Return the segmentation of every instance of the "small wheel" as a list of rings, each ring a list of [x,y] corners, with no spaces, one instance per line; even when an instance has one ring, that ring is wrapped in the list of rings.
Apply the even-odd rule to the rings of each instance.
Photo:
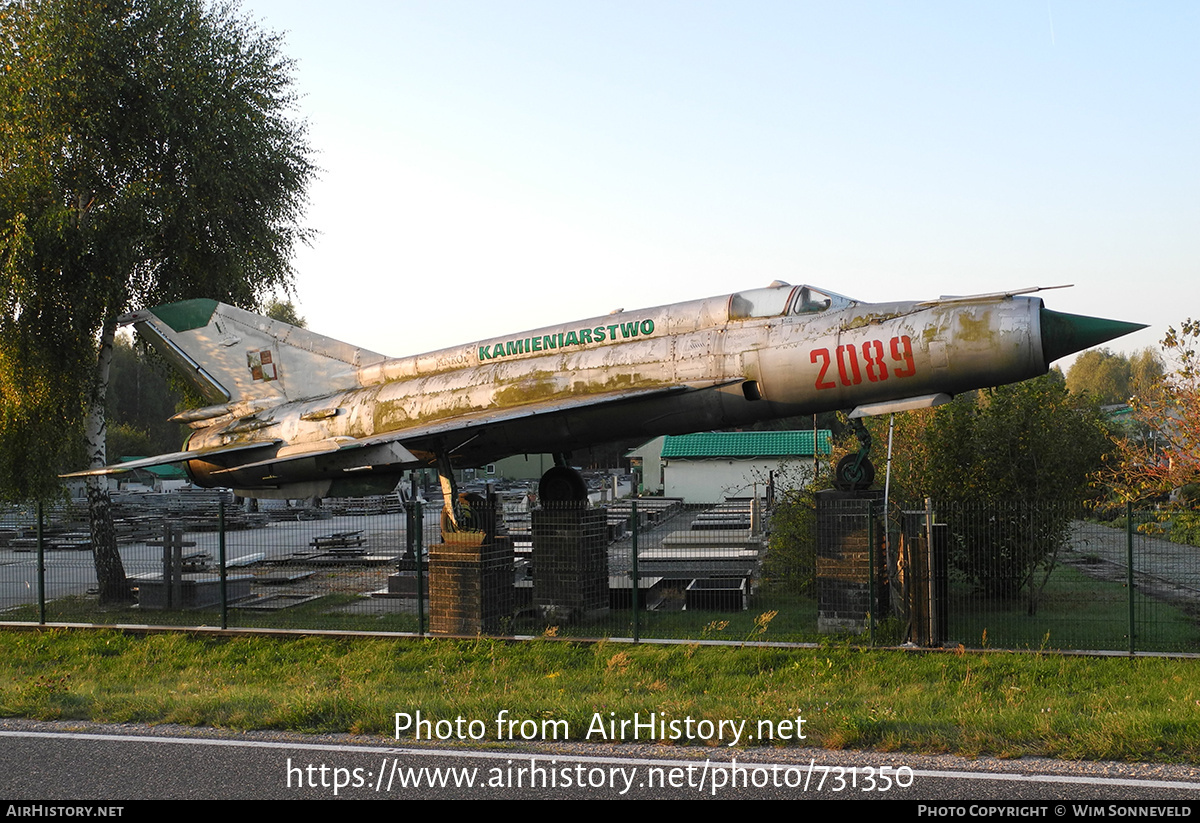
[[[835,485],[839,488],[847,490],[869,488],[874,481],[875,473],[874,467],[870,460],[864,459],[859,463],[859,454],[851,454],[843,457],[837,464],[835,475]]]
[[[581,501],[587,499],[587,486],[580,473],[567,466],[554,466],[544,473],[540,480],[538,492],[541,501]]]

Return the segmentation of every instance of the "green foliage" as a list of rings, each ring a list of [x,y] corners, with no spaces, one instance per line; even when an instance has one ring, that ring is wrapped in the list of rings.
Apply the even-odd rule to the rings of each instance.
[[[1019,501],[1078,501],[1086,492],[1091,474],[1098,469],[1112,444],[1098,409],[1093,405],[1079,405],[1068,393],[1064,385],[1049,375],[961,397],[937,410],[927,431],[929,454],[926,493],[940,501],[957,502],[988,500]]]
[[[1140,394],[1152,389],[1164,377],[1164,366],[1157,352],[1149,347],[1129,357],[1106,349],[1087,350],[1078,356],[1066,376],[1067,386],[1074,395],[1085,396],[1104,405],[1129,403],[1131,395]]]
[[[1069,538],[1071,521],[1079,515],[1079,508],[1066,503],[1021,501],[994,501],[981,505],[963,503],[939,505],[936,511],[938,521],[947,525],[949,558],[957,571],[971,583],[974,590],[1006,599],[1015,599],[1024,589],[1028,596],[1029,613],[1034,615],[1040,602],[1041,590],[1057,559],[1057,554]]]
[[[1131,393],[1131,369],[1129,361],[1124,355],[1114,353],[1107,349],[1092,349],[1079,354],[1066,375],[1067,385],[1071,392],[1078,395],[1086,395],[1103,404],[1126,403]]]
[[[766,584],[776,589],[795,594],[809,594],[815,585],[816,561],[816,508],[815,491],[811,486],[800,489],[789,489],[781,492],[771,515],[770,526],[769,549],[764,564],[764,576]]]
[[[1169,519],[1170,526],[1169,531],[1169,538],[1171,542],[1200,547],[1200,512],[1193,510],[1176,509],[1164,512],[1163,516]]]
[[[107,401],[108,435],[108,458],[112,463],[124,456],[136,455],[146,456],[179,450],[184,438],[184,428],[168,420],[178,410],[181,396],[172,384],[164,363],[147,352],[139,351],[128,338],[119,335],[114,344]]]
[[[297,226],[304,202],[303,191],[312,171],[302,125],[291,120],[290,62],[278,55],[279,40],[234,17],[230,7],[207,9],[197,0],[111,1],[34,0],[4,7],[3,77],[0,81],[0,135],[3,139],[5,221],[11,229],[22,205],[30,252],[44,251],[53,268],[64,268],[96,288],[98,308],[111,310],[113,298],[145,302],[176,298],[183,287],[175,278],[192,279],[191,293],[225,296],[240,304],[254,304],[259,287],[288,282],[290,248],[305,235]]]
[[[928,483],[930,453],[928,433],[929,426],[939,412],[937,408],[925,408],[899,414],[869,418],[864,421],[872,437],[874,445],[872,454],[877,466],[877,485],[882,485],[889,439],[889,427],[892,431],[892,460],[890,484],[891,499],[908,504],[915,504],[930,494]]]
[[[774,508],[770,511],[768,552],[764,564],[764,578],[767,585],[776,591],[805,595],[810,594],[815,586],[816,562],[816,492],[831,487],[828,464],[822,466],[815,478],[806,484],[802,483],[807,474],[798,464],[784,462],[777,468],[775,480],[777,490]]]
[[[61,491],[53,469],[82,459],[81,423],[83,412],[82,377],[73,371],[75,358],[90,354],[90,342],[68,333],[58,337],[45,327],[50,326],[37,306],[28,303],[20,316],[0,316],[0,499],[16,502],[32,498],[51,499]]]
[[[1166,374],[1163,360],[1155,349],[1148,347],[1130,356],[1130,370],[1131,374],[1130,387],[1134,393],[1140,395],[1154,390],[1163,380]]]
[[[1012,598],[1032,582],[1038,570],[1048,571],[1065,537],[1075,504],[1087,494],[1090,477],[1099,470],[1112,445],[1096,402],[1071,396],[1061,376],[1052,372],[1040,378],[960,396],[953,403],[895,416],[891,499],[906,505],[930,496],[936,505],[938,521],[950,525],[949,544],[953,563],[975,588]],[[867,421],[879,455],[887,449],[888,419]]]
[[[278,38],[235,16],[232,5],[210,7],[198,0],[30,0],[0,5],[0,267],[0,420],[0,481],[7,497],[39,496],[52,486],[65,457],[61,443],[78,430],[85,406],[102,403],[106,376],[95,355],[102,329],[108,343],[117,315],[132,307],[203,295],[254,308],[262,291],[288,288],[292,247],[308,235],[299,224],[312,171],[304,125],[292,118],[291,62],[280,55]]]
[[[1087,492],[1089,477],[1100,469],[1111,444],[1096,405],[1077,406],[1062,382],[1048,375],[961,398],[938,409],[927,428],[928,466],[925,492],[937,502],[939,518],[949,526],[950,561],[976,588],[1004,597],[1013,597],[1032,582],[1039,567],[1048,570],[1067,535],[1075,504]]]
[[[115,462],[125,457],[143,457],[162,452],[155,449],[147,432],[130,424],[122,423],[110,423],[108,433],[108,449],[109,459]]]
[[[307,320],[299,315],[293,301],[287,300],[272,299],[265,307],[265,315],[272,319],[302,328],[307,328]]]

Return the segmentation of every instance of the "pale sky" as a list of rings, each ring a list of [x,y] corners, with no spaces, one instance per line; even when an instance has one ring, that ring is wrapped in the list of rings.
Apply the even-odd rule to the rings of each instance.
[[[1000,2],[726,2],[439,0],[317,2],[244,0],[241,12],[284,36],[322,176],[312,188],[307,224],[320,235],[296,256],[298,308],[312,330],[396,357],[587,317],[765,286],[776,279],[822,287],[870,302],[1073,283],[1075,288],[1044,295],[1050,309],[1153,324],[1111,346],[1126,352],[1156,344],[1168,326],[1200,312],[1200,3],[1007,0]]]

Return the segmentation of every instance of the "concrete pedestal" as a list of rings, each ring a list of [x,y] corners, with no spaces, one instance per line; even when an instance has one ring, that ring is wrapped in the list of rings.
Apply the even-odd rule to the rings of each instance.
[[[167,610],[212,608],[220,605],[220,578],[218,573],[184,573],[172,581],[164,581],[163,577],[159,575],[135,578],[139,595],[139,608],[149,610]],[[232,602],[249,597],[254,575],[227,575],[226,590],[228,601]]]

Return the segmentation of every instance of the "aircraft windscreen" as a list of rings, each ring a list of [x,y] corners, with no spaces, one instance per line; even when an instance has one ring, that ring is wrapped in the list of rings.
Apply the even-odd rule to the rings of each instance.
[[[796,298],[791,310],[792,314],[809,314],[822,312],[832,308],[842,308],[854,302],[848,298],[831,292],[823,292],[808,286],[802,286],[797,291]]]
[[[829,308],[832,302],[831,298],[819,291],[806,286],[800,288],[793,310],[794,314],[804,314],[820,312]]]

